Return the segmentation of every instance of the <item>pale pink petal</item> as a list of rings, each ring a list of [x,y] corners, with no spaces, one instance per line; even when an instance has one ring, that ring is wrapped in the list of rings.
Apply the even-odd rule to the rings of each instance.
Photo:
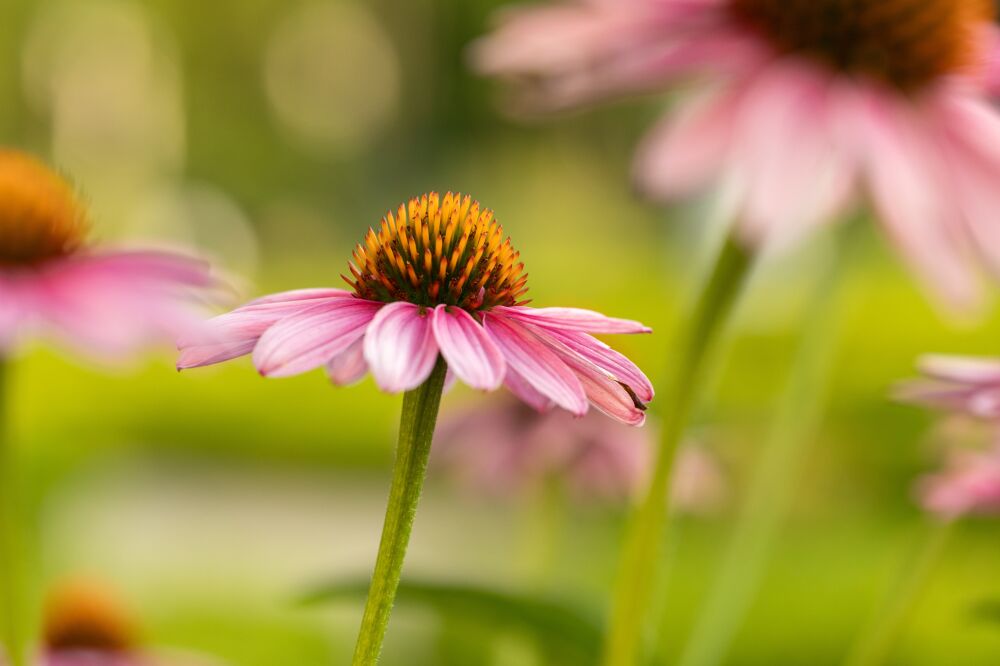
[[[359,338],[348,348],[327,362],[326,367],[327,375],[334,384],[344,386],[353,384],[361,380],[368,371],[368,367],[363,354],[363,338]]]
[[[559,356],[524,327],[513,319],[505,316],[501,311],[506,309],[496,308],[484,317],[484,325],[503,354],[508,365],[508,372],[512,369],[539,392],[549,398],[557,405],[577,415],[586,414],[588,407],[586,394],[578,378]]]
[[[375,316],[367,330],[364,340],[364,356],[378,385],[382,390],[392,393],[411,390],[421,385],[430,375],[438,356],[438,346],[433,336],[431,310],[406,302],[397,302],[386,306]]]
[[[367,327],[384,304],[351,298],[335,298],[312,306],[285,317],[268,329],[261,337],[253,352],[253,361],[260,374],[271,377],[284,377],[302,373],[320,367],[347,349],[364,334]]]
[[[924,373],[935,378],[953,382],[975,384],[995,383],[1000,385],[1000,360],[996,359],[940,355],[926,355],[919,360],[919,369]]]
[[[879,93],[873,89],[866,96],[856,118],[865,140],[860,144],[868,183],[878,211],[888,231],[903,253],[914,265],[931,290],[941,295],[947,303],[960,308],[968,308],[978,303],[980,296],[979,285],[970,269],[966,250],[959,229],[961,224],[960,213],[956,208],[957,193],[949,181],[949,174],[941,172],[936,137],[928,136],[928,126],[919,116],[919,110],[895,98],[892,93]]]
[[[562,342],[554,335],[541,327],[527,324],[526,328],[560,357],[578,377],[588,399],[594,406],[607,415],[626,424],[636,426],[641,425],[645,420],[645,406],[638,402],[633,395],[615,376],[591,362]]]
[[[612,318],[593,311],[575,308],[533,308],[521,306],[509,307],[500,306],[492,310],[506,318],[563,330],[600,334],[626,334],[649,333],[653,330],[636,321]]]
[[[213,318],[181,338],[177,343],[181,353],[176,366],[180,369],[196,367],[217,363],[250,353],[263,333],[281,319],[295,313],[333,299],[350,298],[352,293],[338,289],[301,289],[273,294],[252,301],[232,311]]]
[[[604,343],[587,334],[561,330],[547,329],[548,333],[574,352],[616,378],[619,381],[629,386],[642,402],[651,402],[654,397],[654,389],[648,377],[630,360]]]
[[[539,412],[544,412],[550,409],[553,405],[552,400],[540,392],[529,382],[516,371],[512,368],[508,367],[505,374],[504,385],[518,398]]]
[[[653,198],[670,199],[692,193],[718,178],[723,170],[730,145],[741,88],[728,87],[720,91],[716,91],[686,104],[676,117],[669,116],[657,126],[639,147],[634,168],[634,176],[640,188]]]
[[[455,375],[470,387],[490,391],[499,388],[503,381],[506,364],[502,354],[480,323],[463,309],[439,305],[434,311],[432,324],[435,336],[442,355]]]

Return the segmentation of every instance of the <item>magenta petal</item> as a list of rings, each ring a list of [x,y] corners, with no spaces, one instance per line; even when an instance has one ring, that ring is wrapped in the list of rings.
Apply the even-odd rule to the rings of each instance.
[[[438,347],[433,334],[430,311],[408,302],[397,302],[386,306],[374,317],[365,335],[364,344],[364,356],[378,385],[382,390],[392,393],[414,389],[425,381],[433,369],[438,353]]]
[[[604,343],[584,333],[548,330],[557,340],[576,353],[630,387],[641,401],[646,402],[652,401],[654,397],[654,389],[650,381],[644,373],[630,360]]]
[[[936,379],[967,384],[1000,383],[1000,360],[996,359],[980,358],[940,355],[926,355],[919,360],[919,367],[922,372]]]
[[[180,369],[191,368],[218,363],[250,353],[263,333],[282,318],[329,300],[352,297],[350,292],[338,289],[302,289],[273,294],[252,301],[228,313],[212,318],[177,342],[181,353],[176,366]]]
[[[363,354],[363,338],[359,338],[350,347],[327,362],[326,367],[327,375],[333,383],[339,386],[345,386],[353,384],[361,380],[368,371],[368,367]]]
[[[518,398],[539,412],[544,412],[548,410],[552,407],[553,403],[549,398],[540,392],[529,382],[512,368],[508,367],[505,374],[504,385]]]
[[[282,319],[263,334],[253,352],[253,362],[262,375],[272,377],[284,377],[302,373],[321,366],[348,348],[363,335],[382,304],[353,298],[338,298],[312,306]]]
[[[602,334],[623,334],[650,333],[651,329],[636,321],[611,318],[593,311],[575,308],[533,308],[517,306],[513,307],[497,307],[493,311],[508,318],[556,329]]]
[[[584,415],[588,408],[587,398],[579,379],[560,357],[522,325],[499,314],[496,308],[484,317],[484,325],[503,354],[508,364],[508,373],[511,368],[539,392],[549,398],[557,405],[577,415]]]
[[[490,391],[497,389],[502,384],[506,367],[503,355],[479,322],[461,308],[438,305],[433,314],[433,331],[442,355],[455,375],[470,387]]]

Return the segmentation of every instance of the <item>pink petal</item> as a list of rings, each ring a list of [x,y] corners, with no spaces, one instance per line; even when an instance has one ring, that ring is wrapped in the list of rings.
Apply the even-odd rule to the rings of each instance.
[[[497,307],[492,311],[506,318],[543,326],[547,328],[588,333],[605,334],[624,334],[651,333],[651,329],[636,321],[611,318],[593,311],[574,308],[535,308],[517,306],[513,307]]]
[[[363,338],[359,338],[350,347],[327,362],[326,367],[327,374],[333,383],[340,386],[345,386],[353,384],[361,380],[368,371],[368,367],[363,354]]]
[[[654,198],[669,199],[689,194],[720,177],[730,147],[732,131],[741,91],[727,88],[720,93],[715,92],[688,104],[676,117],[672,115],[660,123],[644,141],[638,150],[634,168],[634,176],[641,189]]]
[[[596,365],[561,342],[558,338],[541,328],[527,325],[528,329],[557,354],[576,374],[583,387],[588,400],[603,413],[626,424],[636,426],[642,425],[645,420],[644,405],[638,404],[626,387],[611,374]]]
[[[464,310],[460,308],[438,305],[434,312],[432,323],[435,337],[441,353],[456,376],[471,387],[489,391],[497,389],[502,384],[506,367],[503,355],[486,332],[482,325]]]
[[[434,367],[438,354],[438,346],[433,336],[431,311],[408,302],[396,302],[384,307],[374,318],[365,335],[364,344],[364,356],[378,385],[382,390],[392,393],[411,390],[419,386],[427,379]]]
[[[503,354],[508,365],[508,372],[512,369],[539,392],[549,398],[557,405],[577,415],[584,415],[588,408],[587,398],[580,381],[563,360],[522,325],[502,313],[511,308],[495,308],[483,318],[485,327]]]
[[[267,377],[284,377],[302,373],[321,366],[347,349],[364,334],[366,328],[380,310],[383,304],[352,298],[336,298],[312,306],[285,317],[268,329],[261,337],[253,352],[253,361],[259,372]]]
[[[968,357],[939,355],[926,355],[920,359],[919,366],[920,370],[926,374],[937,379],[965,384],[973,385],[1000,382],[1000,360]]]
[[[212,318],[177,342],[181,352],[177,365],[179,369],[196,367],[217,363],[250,353],[263,333],[282,318],[330,300],[352,297],[350,292],[337,289],[303,289],[277,293],[257,299],[228,313]]]
[[[956,205],[957,197],[947,173],[942,173],[934,129],[909,102],[898,101],[893,94],[870,91],[856,110],[856,121],[864,139],[860,144],[869,186],[879,213],[889,233],[932,291],[942,296],[947,304],[968,309],[981,299],[979,286],[969,266],[959,227],[961,214]]]
[[[553,404],[549,398],[534,388],[534,386],[512,368],[508,367],[505,374],[504,385],[518,398],[533,408],[540,412],[544,412],[550,409]]]
[[[633,362],[604,343],[584,333],[548,330],[548,333],[574,352],[628,386],[633,390],[641,401],[648,402],[652,401],[654,397],[654,389],[649,379]]]

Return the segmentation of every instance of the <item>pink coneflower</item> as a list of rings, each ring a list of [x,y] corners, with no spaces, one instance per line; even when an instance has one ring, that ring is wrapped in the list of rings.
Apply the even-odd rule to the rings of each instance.
[[[723,183],[739,204],[739,234],[754,246],[772,238],[780,241],[830,219],[847,207],[859,190],[867,191],[888,233],[935,291],[959,306],[975,302],[980,291],[970,258],[981,256],[995,269],[1000,267],[1000,236],[994,215],[1000,204],[1000,116],[986,99],[998,84],[1000,54],[990,1],[978,0],[580,0],[564,4],[514,9],[505,14],[497,32],[477,43],[472,54],[479,71],[521,81],[530,105],[560,109],[633,92],[663,90],[680,77],[697,74],[704,84],[681,96],[679,107],[644,142],[635,167],[639,183],[652,195],[666,199],[689,194],[711,183]]]
[[[197,321],[196,292],[215,286],[204,262],[165,252],[103,251],[86,242],[89,225],[86,211],[69,184],[33,157],[14,151],[0,149],[0,355],[5,355],[18,343],[34,335],[52,336],[80,353],[99,358],[115,358],[135,352],[145,343],[172,339]]]
[[[431,463],[455,479],[467,492],[492,496],[509,496],[535,491],[553,481],[565,485],[575,499],[585,501],[593,500],[618,501],[633,497],[645,484],[655,442],[655,428],[632,429],[592,413],[577,419],[563,410],[550,410],[540,413],[511,398],[500,398],[466,408],[444,420],[439,428]],[[717,508],[725,493],[722,475],[717,462],[701,446],[687,445],[682,448],[675,472],[673,507],[685,513],[702,513]]]
[[[280,378],[324,367],[336,384],[350,384],[370,370],[380,388],[390,393],[413,390],[428,379],[440,354],[452,374],[473,388],[490,391],[504,385],[525,402],[541,410],[553,404],[581,417],[591,404],[613,418],[631,425],[643,424],[645,404],[653,398],[653,387],[636,365],[591,335],[649,333],[642,324],[573,308],[530,308],[522,300],[527,288],[522,262],[490,212],[462,194],[427,194],[385,215],[378,231],[370,229],[363,243],[356,248],[347,281],[354,290],[312,289],[284,292],[261,298],[210,321],[206,330],[182,340],[179,369],[207,365],[250,354],[261,375]]]
[[[917,487],[918,498],[925,509],[946,519],[950,519],[969,514],[1000,514],[1000,444],[995,444],[986,450],[974,451],[959,449],[949,454],[943,470],[920,480]]]
[[[424,478],[442,393],[448,371],[473,388],[490,391],[505,385],[525,403],[541,410],[555,405],[582,417],[591,405],[630,426],[643,424],[645,403],[653,398],[653,387],[636,365],[590,334],[645,333],[650,330],[639,323],[572,308],[529,308],[523,298],[527,288],[522,262],[491,213],[463,195],[430,193],[385,215],[377,232],[372,228],[355,251],[347,281],[353,290],[317,289],[292,291],[265,297],[211,320],[206,330],[182,340],[178,368],[208,365],[251,353],[255,366],[264,376],[283,377],[324,367],[337,385],[354,382],[370,370],[379,386],[388,393],[405,391],[394,472],[381,540],[352,665],[371,666],[377,662],[388,623]]]
[[[205,666],[218,663],[201,656],[147,649],[142,643],[139,630],[133,617],[105,585],[86,579],[75,579],[58,585],[49,596],[45,609],[43,645],[37,660],[40,666]]]
[[[923,379],[910,381],[900,386],[895,393],[899,399],[949,411],[987,419],[1000,419],[1000,360],[996,359],[953,356],[927,356],[920,361],[920,368],[924,375]]]

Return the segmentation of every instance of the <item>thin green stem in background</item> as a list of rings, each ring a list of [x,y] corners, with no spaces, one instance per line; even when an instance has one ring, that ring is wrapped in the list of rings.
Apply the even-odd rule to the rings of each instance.
[[[837,336],[837,295],[840,278],[840,258],[835,251],[810,301],[812,305],[789,379],[768,437],[765,441],[731,538],[705,606],[679,662],[680,666],[715,666],[721,663],[755,596],[775,541],[787,513],[798,470],[820,420],[826,399]]]
[[[938,520],[931,525],[922,539],[922,543],[890,591],[870,624],[857,641],[845,663],[849,666],[873,666],[885,664],[893,646],[904,627],[925,586],[931,572],[938,561],[952,531],[953,522]]]
[[[727,321],[753,263],[753,253],[731,236],[721,249],[710,275],[700,292],[682,340],[681,354],[671,372],[664,401],[666,411],[652,478],[646,497],[631,518],[618,572],[604,657],[605,666],[636,666],[642,654],[645,629],[648,620],[652,593],[661,563],[669,494],[676,454],[689,421],[704,386],[714,344]]]
[[[10,443],[8,427],[8,378],[9,364],[4,360],[0,360],[0,599],[3,605],[0,609],[0,621],[2,625],[0,637],[7,656],[13,666],[23,666],[25,662],[23,626],[23,588],[19,554],[20,512],[16,510],[18,505],[17,480],[14,462],[15,454]]]
[[[353,666],[370,666],[377,663],[400,579],[401,572],[424,480],[447,369],[445,362],[440,357],[425,384],[404,394],[398,443],[391,487],[378,554],[352,662]]]

